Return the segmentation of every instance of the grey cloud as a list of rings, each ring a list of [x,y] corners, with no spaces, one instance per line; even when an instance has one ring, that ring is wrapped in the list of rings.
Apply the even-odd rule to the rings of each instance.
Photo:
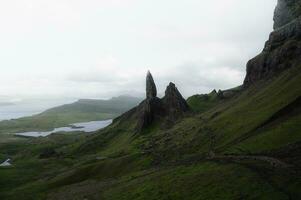
[[[240,69],[235,67],[227,66],[222,62],[203,63],[201,62],[192,62],[183,64],[164,74],[160,75],[159,74],[160,84],[162,88],[162,83],[166,84],[169,80],[175,82],[178,86],[184,90],[184,94],[187,96],[191,95],[195,93],[205,93],[214,89],[225,89],[237,86],[241,84],[244,73]],[[239,65],[241,63],[238,61],[231,61],[231,64]]]
[[[4,35],[0,40],[2,47],[0,54],[1,75],[0,82],[0,94],[7,94],[9,98],[6,102],[13,98],[33,98],[37,97],[58,98],[107,98],[121,94],[133,94],[139,96],[144,95],[145,75],[147,69],[151,69],[158,87],[159,93],[163,94],[169,81],[175,82],[178,87],[186,97],[196,93],[206,93],[213,89],[224,89],[236,86],[242,83],[245,73],[246,62],[262,50],[264,43],[272,29],[272,13],[276,0],[214,0],[160,1],[116,0],[112,1],[102,0],[92,0],[88,2],[63,0],[48,1],[30,0],[31,8],[24,7],[28,2],[17,0],[20,4],[4,2],[0,14],[1,31]],[[153,8],[157,8],[154,15]]]

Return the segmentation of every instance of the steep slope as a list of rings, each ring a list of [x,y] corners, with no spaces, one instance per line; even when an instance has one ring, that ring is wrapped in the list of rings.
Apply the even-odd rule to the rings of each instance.
[[[266,150],[269,148],[277,148],[277,145],[286,145],[299,140],[301,135],[297,133],[301,128],[298,124],[298,120],[290,126],[295,128],[294,133],[288,133],[291,131],[283,129],[282,133],[283,135],[276,134],[278,125],[283,126],[286,120],[290,120],[294,117],[299,115],[298,111],[300,104],[295,103],[301,95],[301,74],[300,65],[284,72],[276,78],[275,76],[272,80],[259,82],[243,92],[240,96],[226,103],[211,110],[207,115],[214,118],[210,120],[210,124],[215,127],[214,131],[216,132],[216,145],[222,149],[237,142],[239,142],[255,136],[258,132],[264,128],[266,132],[268,125],[275,135],[271,137],[275,140],[279,140],[280,144],[275,142],[269,141],[268,138],[254,143],[254,152],[258,152],[260,143],[265,143],[265,148],[260,150]],[[285,109],[293,105],[295,113],[294,115],[290,109]],[[276,114],[283,110],[287,111],[280,115]],[[272,123],[278,119],[278,123]],[[279,137],[282,137],[282,141]]]

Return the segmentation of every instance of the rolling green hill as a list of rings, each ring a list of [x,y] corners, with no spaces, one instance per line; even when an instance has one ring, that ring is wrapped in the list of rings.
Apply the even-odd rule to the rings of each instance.
[[[19,118],[21,119],[8,120],[0,122],[0,133],[13,133],[25,131],[29,131],[46,130],[68,125],[72,123],[83,122],[98,120],[112,119],[118,116],[129,109],[136,106],[142,99],[128,96],[121,96],[106,100],[91,100],[87,99],[79,100],[75,103],[64,105],[50,109],[45,111],[40,114],[29,117]]]

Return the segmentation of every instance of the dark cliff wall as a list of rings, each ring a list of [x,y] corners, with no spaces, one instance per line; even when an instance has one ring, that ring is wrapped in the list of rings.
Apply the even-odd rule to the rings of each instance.
[[[275,10],[274,17],[274,29],[277,29],[291,22],[301,15],[301,1],[299,0],[278,0],[278,2],[277,6]]]
[[[247,87],[260,80],[271,77],[275,74],[280,72],[286,69],[301,63],[301,18],[300,16],[301,12],[300,8],[301,0],[278,0],[278,4],[275,10],[274,21],[275,21],[274,26],[275,30],[271,33],[269,39],[266,43],[263,52],[254,58],[250,60],[247,64],[247,73],[246,77],[244,81],[244,86]]]

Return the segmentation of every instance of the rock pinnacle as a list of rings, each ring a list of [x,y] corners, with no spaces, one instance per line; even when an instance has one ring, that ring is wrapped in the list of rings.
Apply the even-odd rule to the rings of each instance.
[[[146,82],[146,98],[149,99],[153,98],[157,96],[157,91],[155,83],[151,74],[149,70],[147,73]]]

